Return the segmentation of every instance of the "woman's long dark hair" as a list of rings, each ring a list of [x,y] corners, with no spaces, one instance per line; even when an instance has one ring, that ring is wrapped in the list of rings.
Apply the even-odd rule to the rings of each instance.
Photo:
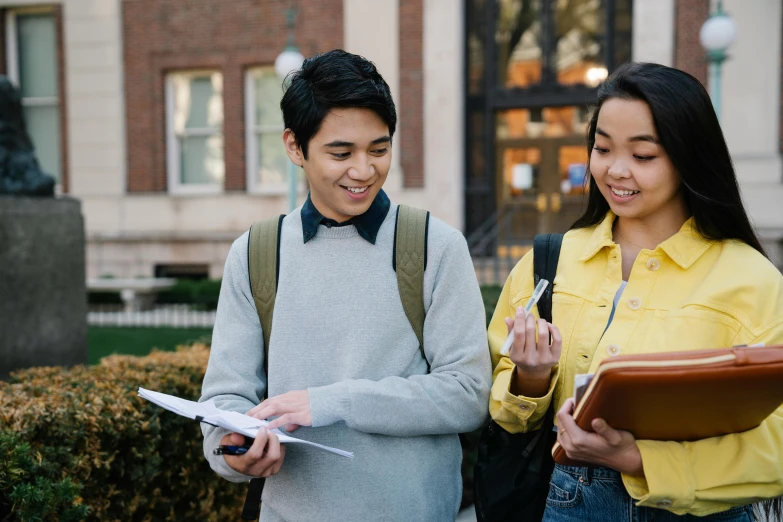
[[[603,103],[614,98],[643,101],[649,106],[660,142],[681,177],[686,207],[694,219],[696,229],[705,239],[715,240],[738,239],[766,255],[744,209],[730,155],[718,120],[707,92],[698,80],[683,71],[652,63],[631,63],[620,66],[598,90],[598,104],[588,125],[588,156],[594,147],[598,116]],[[587,209],[571,228],[585,228],[601,223],[610,207],[590,174]],[[754,514],[757,520],[764,520],[762,513],[770,520],[783,520],[783,496],[754,505]]]
[[[598,90],[598,104],[588,125],[588,156],[594,147],[598,116],[603,103],[614,98],[644,101],[650,109],[660,142],[681,178],[684,200],[689,213],[693,216],[696,230],[706,239],[715,240],[738,239],[767,256],[744,209],[730,155],[708,93],[699,81],[685,72],[658,64],[646,63],[629,63],[620,66]],[[587,207],[583,215],[573,224],[571,228],[584,228],[596,225],[602,221],[610,207],[590,174]]]

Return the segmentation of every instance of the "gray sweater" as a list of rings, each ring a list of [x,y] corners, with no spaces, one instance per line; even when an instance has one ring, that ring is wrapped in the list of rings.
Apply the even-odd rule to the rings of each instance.
[[[457,433],[476,430],[486,419],[491,375],[483,304],[463,234],[434,218],[430,219],[424,297],[425,309],[424,346],[431,368],[429,375],[415,336],[403,310],[391,261],[396,208],[393,204],[373,245],[361,237],[354,226],[319,228],[316,236],[304,244],[299,209],[284,219],[282,227],[279,282],[268,361],[270,396],[308,388],[314,427],[302,427],[291,435],[355,453],[353,460],[289,443],[280,473],[267,480],[262,499],[261,521],[297,522],[330,521],[454,521],[461,497],[461,448]],[[261,401],[268,382],[263,370],[263,337],[249,285],[246,233],[234,242],[226,262],[208,366],[200,400],[215,398],[219,407],[244,413]],[[211,454],[227,431],[203,424],[204,453],[212,468],[226,479],[237,482],[251,479],[231,469],[222,457]]]

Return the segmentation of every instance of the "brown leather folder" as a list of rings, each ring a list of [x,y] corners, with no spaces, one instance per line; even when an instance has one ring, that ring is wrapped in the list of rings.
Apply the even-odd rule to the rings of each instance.
[[[612,428],[629,431],[639,440],[691,441],[746,431],[756,427],[783,403],[783,345],[766,347],[747,347],[667,353],[618,356],[602,361],[574,411],[575,422],[584,430],[592,432],[591,423],[594,418],[603,418]],[[556,463],[566,465],[581,465],[568,458],[558,441],[551,450]]]

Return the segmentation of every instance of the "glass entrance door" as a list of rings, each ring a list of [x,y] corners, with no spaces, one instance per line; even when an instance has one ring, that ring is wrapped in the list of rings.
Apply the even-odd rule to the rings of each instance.
[[[512,205],[516,197],[528,211],[538,207],[530,201],[538,201],[538,180],[560,178],[564,185],[544,194],[552,216],[536,216],[526,233],[562,229],[571,221],[572,198],[579,189],[574,182],[586,161],[586,154],[569,148],[584,144],[586,112],[581,108],[596,101],[597,85],[620,64],[629,61],[632,55],[633,0],[465,0],[465,87],[466,99],[465,166],[465,232],[478,246],[507,208],[498,205]],[[577,136],[579,143],[560,142],[555,151],[541,144],[505,141],[517,138],[569,138]],[[515,179],[520,187],[526,187],[532,175],[534,182],[532,188],[516,188],[510,184]],[[504,149],[527,149],[533,147],[537,152],[513,150],[507,158]]]
[[[587,157],[585,132],[586,126],[586,112],[574,107],[545,108],[538,111],[527,109],[515,109],[499,114],[497,119],[496,160],[496,190],[498,207],[502,209],[506,220],[507,240],[528,244],[537,233],[565,232],[580,215],[584,201]]]

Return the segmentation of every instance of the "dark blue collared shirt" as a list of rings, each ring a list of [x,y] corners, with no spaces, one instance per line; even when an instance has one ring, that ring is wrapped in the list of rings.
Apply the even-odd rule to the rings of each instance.
[[[390,209],[390,200],[383,190],[381,189],[366,212],[341,223],[323,216],[313,204],[309,195],[301,210],[304,244],[317,235],[318,225],[324,225],[328,227],[354,225],[360,236],[372,244],[375,244],[378,232]]]

